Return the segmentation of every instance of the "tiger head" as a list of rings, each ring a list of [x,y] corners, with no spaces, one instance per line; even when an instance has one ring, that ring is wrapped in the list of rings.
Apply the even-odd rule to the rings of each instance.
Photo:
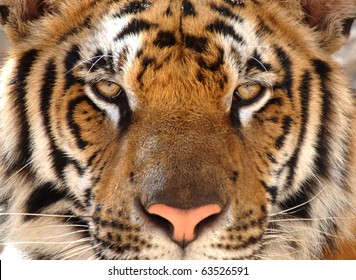
[[[355,1],[216,0],[212,1],[181,0],[76,0],[28,0],[24,1],[1,1],[2,24],[13,46],[2,71],[0,91],[0,183],[6,213],[24,213],[9,216],[3,227],[6,241],[22,242],[18,247],[29,258],[174,259],[253,259],[276,258],[320,258],[326,249],[336,248],[331,236],[338,235],[346,226],[333,217],[344,216],[349,211],[353,192],[350,178],[356,173],[351,168],[351,120],[354,109],[353,99],[342,71],[330,55],[346,41],[356,10]]]

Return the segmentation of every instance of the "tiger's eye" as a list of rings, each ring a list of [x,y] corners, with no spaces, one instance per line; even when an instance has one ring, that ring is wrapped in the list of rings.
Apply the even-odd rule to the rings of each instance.
[[[118,96],[121,93],[122,89],[119,85],[113,82],[107,81],[101,81],[99,82],[98,82],[94,85],[97,92],[101,95],[107,98],[114,98]]]
[[[254,99],[259,96],[262,91],[263,87],[261,85],[257,84],[247,83],[248,84],[243,84],[238,87],[235,92],[238,97],[243,101],[249,101]]]

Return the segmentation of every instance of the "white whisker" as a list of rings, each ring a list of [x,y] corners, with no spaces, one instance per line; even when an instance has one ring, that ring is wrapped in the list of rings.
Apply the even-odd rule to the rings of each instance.
[[[269,216],[272,217],[283,214],[288,213],[290,213],[291,210],[295,210],[299,208],[308,204],[317,198],[325,189],[326,188],[324,188],[320,190],[317,194],[307,201],[295,206],[285,210],[283,210],[279,212],[275,213]],[[300,220],[299,218],[298,220]]]
[[[272,91],[272,96],[273,94],[273,85],[272,78],[270,73],[263,63],[258,59],[252,56],[249,56],[250,58],[254,60],[262,66],[262,67],[268,75],[269,80],[269,84],[268,84],[270,88]]]
[[[35,158],[33,159],[32,160],[28,162],[24,165],[18,170],[3,182],[4,185],[8,183],[10,181],[21,172],[27,167],[31,165],[34,161],[35,162],[36,159]]]
[[[77,241],[72,241],[74,242],[69,242],[69,244],[62,249],[62,251],[69,250],[73,249],[71,248],[76,248],[77,246],[81,246],[79,245],[72,247],[73,244],[78,243]],[[89,242],[93,240],[89,237],[87,237],[85,238],[79,239],[80,242]]]
[[[70,218],[87,217],[87,218],[92,216],[84,216],[70,215],[52,214],[46,214],[38,213],[40,214],[32,213],[13,213],[10,212],[6,213],[0,213],[0,216],[26,216],[43,217],[60,218]]]
[[[93,250],[94,247],[90,245],[85,245],[80,247],[73,250],[69,250],[67,254],[62,257],[61,259],[66,260],[72,259],[75,256],[79,256],[76,258],[81,259],[79,258],[87,252],[91,250]]]
[[[79,230],[75,231],[59,235],[51,236],[47,236],[46,235],[45,240],[48,240],[58,238],[65,237],[80,233],[89,232],[91,231],[88,230]]]
[[[24,241],[12,242],[0,243],[0,246],[17,245],[35,244],[42,245],[53,245],[68,244],[72,244],[84,242],[89,241],[92,239],[90,238],[84,238],[79,240],[73,241],[60,241],[56,242],[38,241]]]
[[[344,217],[338,216],[340,217],[334,216],[330,216],[330,217],[312,218],[288,218],[282,219],[284,218],[278,219],[274,219],[270,220],[270,222],[275,223],[285,222],[296,221],[319,221],[336,220],[349,220],[356,219],[356,217]]]
[[[95,252],[95,253],[86,259],[90,260],[99,260],[100,258],[100,254],[101,256],[103,252],[99,251],[101,252]],[[93,247],[92,248],[94,249],[100,246],[102,246],[102,243],[99,243]]]
[[[113,58],[115,57],[113,55],[109,55],[105,54],[104,55],[96,56],[94,56],[86,60],[82,61],[66,72],[65,71],[65,75],[66,75],[73,71],[77,68],[83,65],[84,64],[89,63],[93,64],[92,65],[89,70],[88,72],[89,74],[91,70],[102,58],[106,57]],[[92,58],[93,59],[95,59],[98,58],[94,63],[91,63]]]
[[[88,229],[89,227],[88,225],[70,224],[46,224],[34,226],[28,226],[27,224],[25,225],[21,225],[16,228],[21,229],[39,229],[50,228],[48,229],[57,228],[84,228]]]

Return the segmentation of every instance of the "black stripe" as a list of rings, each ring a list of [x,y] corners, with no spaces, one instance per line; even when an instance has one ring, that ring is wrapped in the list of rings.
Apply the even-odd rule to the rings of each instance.
[[[197,73],[196,78],[201,84],[204,84],[205,80],[205,73],[203,71],[199,70]]]
[[[59,40],[59,42],[62,42],[67,40],[68,38],[69,37],[77,34],[84,30],[86,28],[91,28],[92,24],[91,22],[92,18],[92,15],[91,15],[87,17],[86,17],[84,21],[79,25],[71,29],[62,36],[61,37]]]
[[[143,49],[141,48],[139,49],[138,49],[136,54],[136,58],[141,58],[143,54]]]
[[[15,105],[18,116],[21,120],[19,122],[20,130],[18,135],[19,141],[19,156],[16,162],[9,167],[8,172],[11,172],[10,169],[17,170],[21,168],[28,162],[29,162],[32,154],[30,144],[30,137],[29,130],[30,125],[28,119],[26,115],[26,98],[28,82],[27,79],[30,74],[32,67],[39,55],[39,50],[32,49],[23,54],[23,55],[20,59],[18,65],[16,69],[16,77],[13,82],[16,86],[16,91],[12,95]]]
[[[93,165],[93,161],[97,158],[100,153],[102,153],[102,150],[97,150],[99,151],[95,151],[90,157],[87,162],[87,166],[90,167]],[[82,176],[84,174],[83,172]]]
[[[96,186],[97,183],[102,179],[104,170],[107,166],[108,164],[108,160],[106,160],[99,169],[97,167],[98,173],[98,175],[92,179],[92,185],[95,186]],[[97,162],[102,161],[102,155],[100,158]]]
[[[236,131],[239,136],[242,136],[241,133],[240,129],[241,125],[241,119],[240,121],[239,111],[240,107],[239,102],[238,100],[234,98],[231,105],[230,115],[230,119],[233,127],[236,128]]]
[[[165,15],[168,16],[172,16],[172,11],[170,5],[165,12]]]
[[[26,212],[32,214],[38,214],[44,209],[48,207],[69,196],[68,192],[66,191],[56,189],[52,183],[47,183],[37,187],[31,194],[28,199],[26,203]],[[29,215],[24,218],[25,221],[30,221],[39,217]]]
[[[258,27],[256,33],[260,36],[265,34],[269,34],[270,35],[274,33],[273,29],[267,25],[265,21],[259,16],[257,16],[258,22]]]
[[[224,51],[222,48],[218,48],[218,56],[215,62],[209,64],[202,58],[200,58],[198,62],[200,67],[201,67],[210,71],[215,72],[220,69],[220,68],[224,63]]]
[[[276,149],[280,149],[283,147],[287,136],[290,132],[291,125],[293,122],[292,118],[289,116],[285,116],[283,119],[283,127],[282,125],[283,132],[281,136],[276,140],[275,145]]]
[[[155,64],[156,63],[156,59],[151,57],[143,57],[141,65],[142,65],[142,69],[138,75],[137,77],[137,81],[141,84],[142,87],[142,80],[143,76],[147,70],[148,67]]]
[[[306,219],[310,218],[310,208],[311,204],[309,202],[311,198],[315,196],[315,195],[318,190],[315,186],[318,186],[316,179],[308,178],[301,185],[300,189],[294,194],[290,196],[284,201],[279,204],[282,210],[287,210],[292,209],[286,213],[294,216],[299,218]]]
[[[68,159],[65,153],[61,150],[55,145],[53,145],[52,148],[52,153],[51,151],[52,158],[54,162],[54,166],[57,176],[63,179],[64,176],[63,171],[65,167],[66,167],[68,163]],[[52,139],[51,141],[53,141]]]
[[[90,67],[89,69],[92,71],[95,71],[100,69],[104,69],[108,64],[105,56],[103,50],[99,49],[94,55],[92,59],[91,59],[89,63]]]
[[[125,93],[118,95],[116,102],[119,106],[119,122],[120,132],[121,134],[125,133],[128,129],[132,121],[131,116],[132,116],[132,112],[130,107],[129,104],[128,99]]]
[[[257,155],[259,159],[260,159],[262,164],[267,167],[271,166],[270,165],[270,164],[266,159],[266,157],[268,157],[267,153],[265,153],[257,152]],[[260,170],[262,169],[257,170],[262,173],[264,173]]]
[[[266,155],[269,160],[270,161],[275,164],[277,164],[278,163],[275,157],[272,153],[267,152]]]
[[[83,218],[76,216],[73,212],[69,211],[59,215],[68,216],[73,216],[68,218],[67,217],[62,219],[62,222],[66,224],[69,224],[74,226],[76,225],[85,226],[89,227],[88,222],[83,219]],[[89,232],[85,232],[82,234],[90,234]]]
[[[151,4],[151,2],[150,1],[142,0],[140,1],[136,0],[130,2],[125,5],[120,13],[120,18],[122,15],[131,14],[138,14],[143,12],[150,8]]]
[[[115,73],[115,68],[113,59],[113,55],[110,53],[104,53],[104,51],[100,49],[98,49],[91,59],[85,62],[85,66],[87,67],[90,72],[99,70],[103,69],[110,73],[114,75]],[[125,49],[121,52],[125,54]]]
[[[356,18],[354,17],[355,18],[351,18],[344,20],[342,27],[343,27],[343,31],[342,34],[347,37],[349,37],[351,32],[351,30],[353,23]]]
[[[240,23],[244,22],[244,19],[243,19],[237,15],[232,12],[229,8],[223,5],[211,4],[210,6],[212,10],[213,10],[219,13],[219,15],[224,17],[228,19],[232,19]]]
[[[282,83],[279,87],[284,87],[286,88],[288,97],[291,98],[293,97],[292,90],[293,78],[291,69],[292,65],[291,61],[285,51],[280,47],[275,46],[275,52],[280,63],[285,73],[283,82]]]
[[[112,68],[112,74],[115,75],[115,72],[122,73],[123,73],[124,69],[124,67],[127,61],[128,61],[128,57],[129,51],[128,47],[124,47],[116,57],[116,69],[118,70],[115,70],[115,67],[113,59],[111,59],[112,63],[113,63]]]
[[[136,35],[142,32],[142,31],[149,30],[154,26],[156,26],[156,25],[149,22],[150,21],[134,19],[124,28],[121,30],[119,34],[115,37],[115,41],[121,40],[122,39],[127,36],[132,35]]]
[[[93,193],[92,190],[92,186],[88,186],[84,193],[84,203],[86,207],[90,207],[92,204]]]
[[[252,0],[250,1],[256,5],[260,6],[262,4],[258,1],[260,0]]]
[[[80,50],[79,46],[75,45],[73,45],[71,49],[66,55],[64,61],[65,71],[65,76],[66,82],[64,88],[64,90],[68,90],[69,88],[75,84],[80,83],[81,83],[73,74],[75,67],[80,60],[81,59],[80,54]]]
[[[283,102],[282,103],[282,98],[278,97],[273,97],[275,98],[271,98],[262,108],[257,111],[256,115],[259,114],[263,113],[265,111],[269,108],[269,106],[275,105],[276,106],[282,106]]]
[[[174,33],[170,31],[162,31],[158,32],[157,36],[153,43],[156,46],[160,48],[169,47],[171,47],[177,44],[176,38]]]
[[[238,42],[244,42],[243,38],[235,32],[234,28],[230,25],[226,24],[225,22],[220,20],[217,20],[212,23],[208,25],[206,29],[210,32],[214,32],[223,34],[227,36],[231,36],[233,38]]]
[[[170,61],[171,61],[173,57],[172,53],[170,53],[165,56],[167,57],[162,58],[162,60],[158,63],[157,61],[155,64],[154,71],[158,71],[159,70]]]
[[[223,74],[223,77],[219,80],[218,84],[219,82],[219,86],[221,90],[223,90],[227,84],[228,82],[228,76],[225,74]]]
[[[51,129],[51,116],[50,112],[51,100],[55,86],[57,73],[56,67],[54,59],[50,59],[45,67],[45,71],[43,79],[44,82],[40,91],[41,97],[40,109],[42,114],[43,120],[43,124],[45,128],[46,133],[50,141],[52,160],[53,158],[53,163],[56,173],[57,177],[62,177],[62,172],[67,163],[66,157],[64,155],[62,151],[60,151],[53,141]]]
[[[245,1],[241,0],[223,0],[225,3],[232,7],[234,7],[238,6],[242,8],[246,7],[245,6]]]
[[[68,106],[67,115],[67,121],[68,125],[76,140],[78,148],[83,149],[85,149],[89,143],[81,137],[81,129],[79,125],[77,123],[74,116],[77,108],[78,106],[79,108],[82,103],[88,103],[93,106],[98,110],[101,112],[88,97],[84,96],[81,96],[71,101]]]
[[[82,176],[85,174],[85,168],[83,167],[82,166],[79,161],[72,159],[67,159],[66,165],[69,164],[70,164],[75,167],[79,175]]]
[[[192,35],[185,35],[184,38],[184,43],[186,47],[199,53],[200,53],[204,52],[207,48],[208,41],[207,38],[203,37],[196,36]]]
[[[309,119],[309,110],[310,90],[310,86],[311,76],[309,72],[305,70],[303,77],[299,90],[300,95],[301,99],[301,110],[302,108],[301,117],[301,124],[300,133],[298,139],[297,145],[293,155],[287,164],[289,167],[289,174],[287,179],[287,183],[290,187],[293,183],[294,179],[294,171],[297,164],[299,160],[300,152],[302,146],[304,141],[306,131],[306,127]]]
[[[263,61],[261,57],[257,52],[255,49],[253,56],[246,62],[247,67],[246,70],[247,73],[251,71],[252,70],[256,69],[262,72],[267,72],[271,70],[272,69],[272,65]]]
[[[47,134],[50,134],[50,103],[53,92],[55,86],[57,73],[56,66],[54,62],[54,59],[50,59],[45,67],[45,71],[43,80],[44,82],[41,89],[41,101],[40,105],[41,111],[43,118],[43,123],[46,129]]]
[[[95,22],[95,21],[92,23],[93,14],[92,13],[86,17],[85,18],[83,22],[77,25],[73,28],[71,29],[62,36],[59,41],[61,42],[65,41],[69,37],[77,34],[84,30],[86,28],[90,29]],[[89,11],[92,9],[96,10],[97,1],[92,1],[92,2],[87,4],[83,13],[83,15],[85,11]]]
[[[182,15],[183,17],[190,16],[196,16],[196,12],[194,7],[192,3],[191,2],[187,0],[183,0],[182,5]]]
[[[332,94],[327,86],[328,75],[331,70],[329,66],[326,62],[319,60],[314,60],[313,64],[315,71],[319,78],[321,82],[320,89],[323,94],[322,107],[322,111],[320,117],[322,124],[319,130],[318,136],[317,149],[317,156],[315,160],[316,168],[315,172],[320,175],[324,177],[328,176],[328,169],[331,165],[329,158],[329,151],[331,151],[330,143],[329,141],[332,137],[329,129],[327,124],[334,122],[331,118],[331,114],[332,110],[331,108]]]
[[[1,24],[6,24],[8,20],[8,18],[10,14],[10,10],[9,6],[5,5],[0,5],[0,18]]]
[[[275,186],[268,186],[265,182],[261,180],[260,182],[263,186],[266,191],[270,194],[271,198],[271,203],[274,204],[275,204],[278,196],[278,188]]]

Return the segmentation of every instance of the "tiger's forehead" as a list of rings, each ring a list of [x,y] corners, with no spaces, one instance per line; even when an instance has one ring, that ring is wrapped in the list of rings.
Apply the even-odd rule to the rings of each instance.
[[[162,88],[171,86],[174,90],[177,89],[177,95],[182,95],[182,88],[190,87],[203,92],[207,91],[216,93],[221,92],[227,93],[231,92],[239,79],[254,79],[271,84],[272,72],[267,73],[268,64],[264,63],[261,55],[268,57],[271,52],[255,31],[256,17],[252,12],[255,7],[253,1],[241,1],[225,0],[212,2],[208,1],[179,1],[157,0],[155,1],[129,1],[122,3],[119,7],[115,5],[111,12],[102,17],[99,24],[82,48],[83,61],[88,62],[85,71],[85,79],[92,80],[105,78],[113,79],[125,87],[126,91],[135,93],[151,91],[160,92],[160,100],[164,95]],[[253,74],[246,74],[246,70],[253,70]]]
[[[190,50],[195,52],[201,54],[209,50],[212,45],[224,45],[223,38],[228,39],[236,45],[240,44],[245,46],[245,50],[250,52],[259,45],[254,21],[257,13],[256,7],[248,7],[245,1],[229,0],[216,1],[212,2],[208,1],[174,1],[164,0],[144,1],[124,1],[120,6],[114,5],[111,9],[107,7],[107,12],[102,18],[91,43],[101,44],[109,47],[113,45],[118,46],[123,42],[136,36],[141,41],[140,51],[160,53],[165,49],[171,47],[182,50]],[[253,1],[245,0],[252,5]],[[130,46],[136,46],[131,42]],[[93,50],[93,44],[89,47]],[[248,17],[253,14],[254,16]]]

